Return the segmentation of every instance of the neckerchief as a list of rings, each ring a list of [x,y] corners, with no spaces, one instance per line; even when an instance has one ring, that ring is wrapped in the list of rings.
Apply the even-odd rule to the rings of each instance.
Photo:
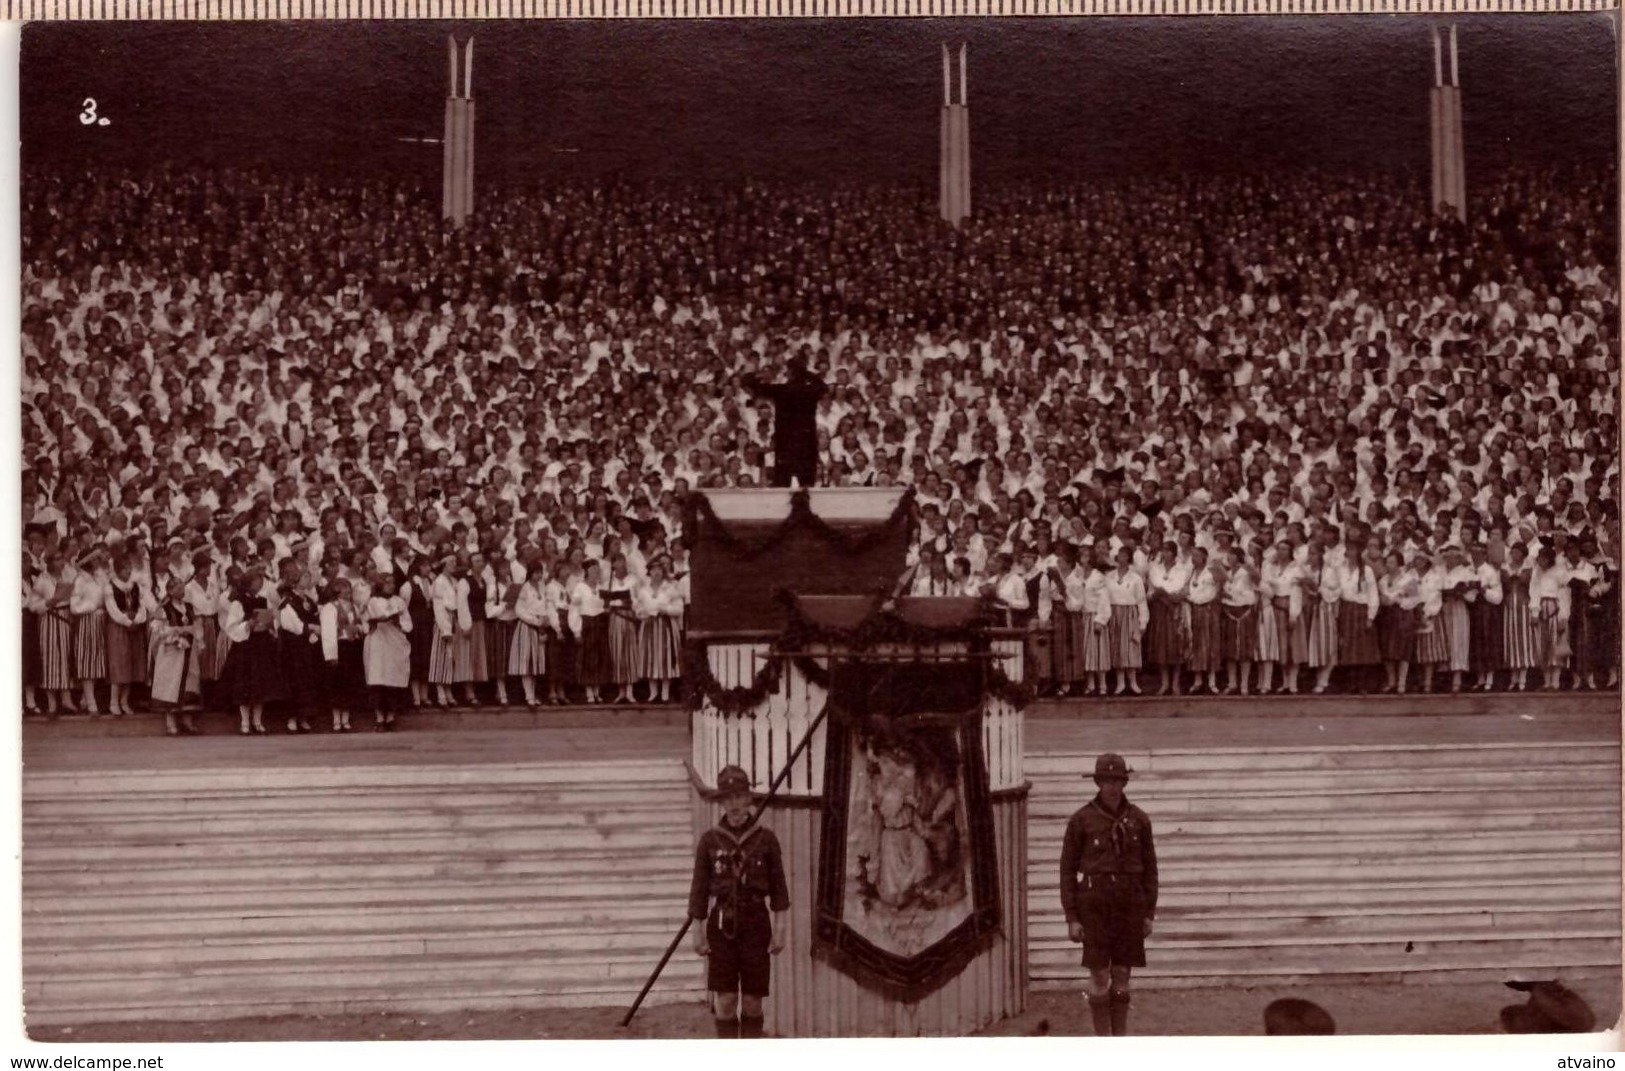
[[[1115,855],[1120,862],[1125,855],[1127,833],[1131,824],[1131,809],[1126,798],[1123,799],[1119,812],[1115,814],[1106,808],[1101,797],[1097,795],[1092,804],[1112,822],[1110,834]]]

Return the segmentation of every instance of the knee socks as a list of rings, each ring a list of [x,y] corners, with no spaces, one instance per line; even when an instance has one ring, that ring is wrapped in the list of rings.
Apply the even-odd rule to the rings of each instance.
[[[1102,994],[1098,996],[1090,994],[1088,998],[1089,1007],[1096,1036],[1105,1037],[1112,1036],[1112,1024],[1110,994]]]
[[[1112,1036],[1127,1036],[1128,1013],[1130,1005],[1130,992],[1126,989],[1113,988],[1109,993],[1110,1005],[1110,1023]]]

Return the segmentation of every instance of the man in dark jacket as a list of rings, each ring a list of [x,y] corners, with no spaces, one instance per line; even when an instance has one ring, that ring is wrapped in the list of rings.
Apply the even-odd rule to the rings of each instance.
[[[1070,940],[1083,943],[1083,964],[1091,971],[1085,990],[1097,1036],[1126,1036],[1132,968],[1145,965],[1145,939],[1151,933],[1158,892],[1157,865],[1150,819],[1123,794],[1131,772],[1122,756],[1106,752],[1097,758],[1093,775],[1100,792],[1071,817],[1064,835],[1060,867],[1060,890]]]
[[[701,836],[697,846],[689,908],[690,917],[704,922],[695,929],[694,950],[708,961],[708,983],[719,1037],[760,1038],[763,1033],[762,999],[769,994],[771,958],[784,947],[789,899],[780,846],[773,831],[752,822],[750,780],[741,768],[732,765],[719,772],[716,798],[725,811],[718,824]]]
[[[744,377],[743,384],[752,394],[772,400],[775,410],[773,440],[774,459],[773,482],[775,486],[790,487],[792,476],[804,488],[814,486],[818,461],[816,413],[818,403],[829,387],[808,369],[803,358],[798,355],[789,359],[784,383],[768,383],[753,375]]]

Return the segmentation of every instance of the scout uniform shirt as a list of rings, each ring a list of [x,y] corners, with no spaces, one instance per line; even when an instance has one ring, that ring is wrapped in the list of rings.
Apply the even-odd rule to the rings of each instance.
[[[1065,831],[1060,864],[1060,886],[1063,906],[1068,922],[1081,919],[1080,902],[1086,891],[1083,877],[1109,874],[1137,875],[1143,892],[1146,917],[1154,917],[1158,895],[1158,873],[1150,820],[1144,812],[1125,798],[1116,814],[1109,813],[1098,796],[1073,815]]]
[[[700,837],[697,849],[689,905],[689,917],[698,920],[706,919],[714,902],[722,916],[719,921],[724,930],[731,930],[740,909],[759,905],[764,897],[773,912],[788,910],[789,898],[779,842],[771,830],[754,824],[741,833],[731,830],[725,817]]]

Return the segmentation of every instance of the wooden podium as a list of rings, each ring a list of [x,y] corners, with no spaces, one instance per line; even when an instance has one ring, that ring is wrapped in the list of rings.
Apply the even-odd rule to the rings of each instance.
[[[689,631],[689,677],[694,680],[691,775],[696,837],[720,816],[709,795],[723,766],[743,767],[758,794],[781,782],[761,818],[781,841],[792,905],[788,944],[775,961],[765,1029],[778,1037],[965,1035],[1024,1010],[1026,998],[1027,785],[1023,772],[1022,636],[988,627],[978,599],[887,599],[873,582],[882,573],[891,585],[903,571],[909,533],[897,520],[911,506],[899,489],[708,492],[694,546],[693,610],[709,627]],[[737,607],[749,627],[721,629],[709,601]],[[805,567],[809,546],[822,562],[815,573]],[[845,554],[856,561],[852,570],[829,566]],[[944,681],[958,681],[959,691],[933,691]],[[937,943],[915,948],[941,930]]]

